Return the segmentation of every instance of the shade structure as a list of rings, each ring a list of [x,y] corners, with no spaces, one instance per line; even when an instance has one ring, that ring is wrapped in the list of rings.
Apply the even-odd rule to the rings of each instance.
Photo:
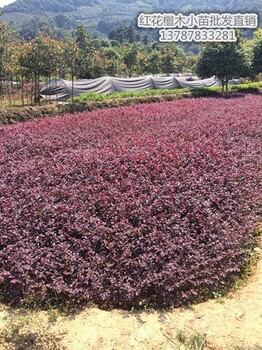
[[[129,78],[107,77],[103,77],[95,79],[89,79],[78,81],[72,81],[60,79],[49,80],[42,88],[40,92],[41,97],[48,100],[66,100],[71,97],[75,97],[88,92],[93,92],[109,94],[114,92],[133,91],[138,91],[152,89],[165,89],[188,88],[194,88],[216,86],[221,86],[221,81],[217,77],[213,77],[203,80],[199,79],[191,81],[184,77],[177,77],[173,76],[146,76]]]

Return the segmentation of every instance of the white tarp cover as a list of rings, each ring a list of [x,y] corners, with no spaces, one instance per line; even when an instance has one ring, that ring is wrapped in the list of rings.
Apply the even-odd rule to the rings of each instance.
[[[157,77],[153,76],[146,76],[142,77],[128,78],[104,77],[93,79],[88,79],[74,82],[61,79],[50,80],[43,86],[40,92],[41,97],[48,100],[65,100],[73,96],[75,97],[88,92],[109,93],[125,91],[138,91],[150,89],[162,89],[189,88],[194,88],[221,85],[221,81],[216,77],[200,80],[189,81],[182,77],[168,76]]]

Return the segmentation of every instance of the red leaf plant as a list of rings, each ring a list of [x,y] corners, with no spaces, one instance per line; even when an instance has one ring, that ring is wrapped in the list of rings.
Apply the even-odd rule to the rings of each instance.
[[[0,128],[0,293],[3,301],[16,304],[23,299],[33,299],[43,305],[54,298],[60,303],[81,306],[91,301],[103,308],[166,307],[188,304],[211,296],[213,292],[226,290],[235,280],[250,257],[250,247],[253,239],[251,233],[260,214],[261,194],[262,100],[260,96],[248,95],[242,98],[222,99],[202,98],[116,108],[43,119]]]

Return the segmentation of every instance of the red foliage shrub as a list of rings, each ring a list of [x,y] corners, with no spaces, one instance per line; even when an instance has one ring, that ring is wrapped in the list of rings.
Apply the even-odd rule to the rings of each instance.
[[[7,302],[17,303],[23,298],[32,297],[42,304],[54,296],[60,302],[82,305],[88,301],[92,301],[105,308],[117,307],[128,308],[147,304],[159,307],[185,304],[209,296],[212,291],[223,290],[231,284],[249,257],[248,245],[252,242],[251,231],[258,217],[261,200],[261,153],[262,100],[260,96],[248,96],[244,98],[226,99],[192,99],[91,112],[39,120],[0,129],[0,291]]]

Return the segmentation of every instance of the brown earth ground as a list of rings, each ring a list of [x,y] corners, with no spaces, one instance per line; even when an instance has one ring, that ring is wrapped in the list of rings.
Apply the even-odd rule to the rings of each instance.
[[[57,310],[41,311],[26,311],[13,309],[0,305],[0,349],[13,350],[43,350],[47,349],[85,350],[127,350],[131,349],[150,350],[192,349],[196,350],[206,349],[225,350],[229,349],[248,350],[262,349],[262,260],[260,256],[252,274],[244,285],[224,298],[219,298],[187,308],[178,308],[167,312],[161,311],[128,312],[122,310],[104,311],[91,307],[70,316],[61,314]],[[185,347],[177,342],[177,334],[182,331],[190,335],[200,333],[206,340],[206,346],[200,347]],[[254,248],[256,256],[261,252],[260,248]]]

